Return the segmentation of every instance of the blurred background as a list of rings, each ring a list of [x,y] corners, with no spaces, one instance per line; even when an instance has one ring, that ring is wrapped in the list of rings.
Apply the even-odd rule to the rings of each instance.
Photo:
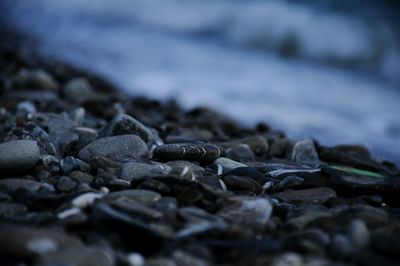
[[[399,5],[397,1],[359,0],[185,0],[0,0],[1,24],[11,30],[22,34],[27,49],[32,49],[42,55],[64,61],[101,75],[123,90],[133,95],[143,95],[163,100],[174,98],[185,108],[206,105],[226,114],[247,125],[253,125],[262,120],[274,128],[284,130],[290,138],[312,137],[324,144],[363,143],[377,155],[400,163],[400,54]]]

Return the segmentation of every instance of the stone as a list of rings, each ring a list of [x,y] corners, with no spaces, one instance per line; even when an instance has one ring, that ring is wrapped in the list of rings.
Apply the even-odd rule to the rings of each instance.
[[[155,140],[152,133],[150,129],[134,118],[126,114],[121,113],[115,116],[99,133],[99,138],[114,136],[119,135],[129,135],[131,134],[139,136],[147,145],[150,149],[153,144],[154,144]]]
[[[351,256],[354,251],[354,250],[353,246],[351,242],[345,235],[338,234],[333,237],[330,247],[330,251],[332,255],[333,256],[341,258],[345,258]]]
[[[61,176],[57,184],[57,189],[62,192],[69,192],[73,190],[77,185],[77,183],[73,180],[65,176]]]
[[[106,101],[107,97],[106,96],[95,91],[94,90],[86,79],[82,78],[76,78],[71,80],[65,85],[63,89],[63,93],[66,99],[71,102],[78,104],[82,104],[89,101]]]
[[[48,73],[41,69],[32,70],[22,69],[13,79],[13,86],[18,88],[27,89],[41,89],[46,90],[53,91],[57,90],[58,86],[59,86],[52,76]]]
[[[214,163],[214,164],[218,164],[222,166],[223,170],[223,173],[226,173],[236,168],[242,167],[246,167],[246,165],[242,163],[232,160],[228,158],[223,157],[219,157]]]
[[[161,195],[158,193],[153,191],[140,189],[125,189],[127,190],[118,191],[107,194],[104,199],[124,199],[124,198],[138,201],[146,205],[151,205],[161,199]]]
[[[34,192],[38,191],[41,187],[41,183],[33,180],[24,179],[20,178],[10,178],[8,179],[1,179],[0,182],[0,188],[2,188],[6,190],[6,192],[12,193],[20,189],[21,189]]]
[[[78,182],[85,182],[89,183],[93,182],[94,178],[94,176],[88,173],[87,173],[80,171],[74,171],[69,174],[69,176],[70,178]]]
[[[255,160],[255,156],[253,152],[247,144],[240,144],[238,145],[227,150],[226,150],[228,158],[236,161],[243,162],[253,161]]]
[[[153,157],[162,161],[185,160],[193,161],[197,161],[204,164],[210,164],[214,162],[218,158],[223,155],[224,155],[224,151],[219,147],[215,145],[209,144],[182,143],[181,143],[177,143],[173,144],[167,144],[156,147],[153,153]]]
[[[292,160],[299,163],[314,166],[318,166],[320,163],[317,151],[316,150],[314,143],[311,139],[305,139],[295,143],[292,153]]]
[[[349,239],[357,249],[361,249],[366,247],[369,244],[370,236],[369,230],[367,226],[364,221],[359,219],[354,219],[348,226],[347,231],[347,235]]]
[[[34,167],[38,161],[40,156],[39,148],[36,141],[28,140],[14,140],[16,141],[11,141],[0,144],[0,171],[7,172],[22,172],[30,169]]]
[[[299,190],[288,190],[281,192],[273,194],[271,196],[280,200],[284,202],[295,203],[311,203],[322,204],[332,198],[336,198],[336,193],[333,189],[325,187],[321,187],[319,188],[314,188]]]
[[[260,184],[248,177],[228,175],[222,178],[222,179],[226,186],[228,190],[239,191],[243,191],[247,190],[254,191],[259,191],[261,188]]]
[[[146,177],[153,176],[168,174],[170,172],[171,168],[170,166],[164,164],[152,162],[148,162],[132,161],[133,162],[124,163],[122,167],[122,170],[119,178],[130,181],[142,179]]]
[[[26,206],[22,205],[22,204],[6,202],[0,202],[0,219],[4,219],[12,217],[18,214],[19,214],[27,212],[27,210]]]
[[[256,181],[260,184],[264,184],[267,180],[267,178],[260,172],[255,168],[251,167],[238,167],[226,173],[228,175],[239,176],[243,176],[251,178]]]
[[[304,179],[300,177],[291,175],[289,176],[288,176],[283,179],[275,186],[274,187],[273,191],[279,191],[289,189],[293,189],[298,187],[302,185],[304,181]]]
[[[137,159],[146,157],[148,153],[148,149],[145,143],[138,136],[134,135],[118,135],[120,136],[107,137],[98,139],[89,144],[80,150],[78,157],[86,162],[90,162],[94,157],[99,156],[103,156],[110,159],[118,161]]]
[[[234,196],[227,199],[219,210],[218,215],[223,218],[229,223],[238,224],[245,226],[246,225],[255,226],[260,228],[266,225],[271,215],[272,211],[272,205],[269,200],[265,198],[244,196]]]
[[[60,162],[60,166],[62,171],[64,175],[67,175],[76,170],[78,170],[86,172],[90,171],[91,167],[88,164],[81,160],[72,156],[67,156],[67,157],[61,160]]]

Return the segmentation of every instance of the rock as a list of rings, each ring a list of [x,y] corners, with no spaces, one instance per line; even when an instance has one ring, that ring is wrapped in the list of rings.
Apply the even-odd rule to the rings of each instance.
[[[269,200],[265,198],[254,197],[240,196],[235,196],[227,199],[223,204],[221,208],[218,212],[218,215],[225,219],[228,223],[239,224],[244,226],[248,225],[250,226],[254,226],[258,228],[265,226],[271,215],[272,211],[272,206]]]
[[[223,173],[226,173],[236,168],[242,167],[246,167],[246,165],[239,162],[237,162],[228,158],[222,157],[220,157],[213,163],[221,165],[223,169]]]
[[[167,144],[159,146],[154,150],[153,154],[154,158],[158,159],[162,161],[182,160],[197,161],[204,164],[210,164],[225,153],[220,147],[210,144],[179,143],[174,144]]]
[[[227,156],[228,158],[233,160],[242,162],[253,161],[255,160],[255,156],[253,152],[247,144],[240,144],[236,146],[227,150]]]
[[[80,105],[86,102],[91,101],[106,101],[107,97],[106,96],[95,91],[93,89],[87,80],[83,78],[77,78],[70,81],[65,85],[63,89],[63,93],[65,97],[67,100]]]
[[[330,251],[332,255],[333,256],[341,258],[345,258],[351,256],[354,251],[352,244],[349,239],[345,236],[340,234],[338,234],[333,237],[330,248]]]
[[[41,89],[46,90],[53,91],[57,90],[58,86],[57,82],[53,78],[50,74],[41,69],[33,70],[22,69],[13,79],[13,86],[18,88],[27,89]]]
[[[94,176],[88,173],[87,173],[80,171],[74,171],[69,174],[69,176],[70,178],[78,182],[85,182],[89,183],[93,182],[94,178]]]
[[[267,153],[269,150],[269,145],[267,141],[264,137],[260,136],[251,136],[253,137],[248,137],[241,140],[239,141],[241,142],[248,145],[253,152],[258,155],[261,155]]]
[[[0,171],[7,172],[19,172],[28,170],[34,167],[38,161],[40,156],[39,149],[36,141],[28,140],[16,140],[14,141],[6,142],[0,144]]]
[[[203,175],[205,172],[204,168],[193,163],[184,161],[173,161],[166,163],[170,168],[171,169],[168,174],[170,175],[177,176],[181,178],[189,179],[190,180],[194,180]]]
[[[134,180],[138,180],[151,176],[163,175],[169,173],[171,169],[171,167],[167,165],[153,162],[149,162],[131,161],[133,162],[124,163],[122,167],[122,171],[120,177],[122,179],[130,181]]]
[[[0,202],[0,219],[7,219],[7,218],[15,216],[15,215],[27,212],[27,210],[26,206],[22,205],[22,204],[6,202]]]
[[[314,145],[314,142],[310,139],[305,139],[295,143],[292,154],[292,160],[299,163],[314,166],[318,166],[320,163],[318,156],[318,154]]]
[[[119,135],[129,135],[131,134],[139,136],[147,145],[150,149],[153,144],[154,144],[155,140],[152,133],[149,128],[145,126],[140,122],[132,117],[126,114],[117,114],[99,133],[99,138],[114,136]]]
[[[37,182],[37,181],[19,178],[10,178],[8,179],[4,179],[0,180],[0,188],[2,188],[6,190],[6,192],[12,193],[20,189],[21,189],[34,192],[38,191],[41,187],[41,183]]]
[[[128,190],[129,189],[110,193],[103,198],[107,200],[110,199],[118,199],[120,200],[125,198],[135,200],[141,202],[146,205],[151,205],[158,201],[160,198],[161,200],[161,195],[156,192],[148,190],[138,189],[134,189]]]
[[[103,156],[110,159],[118,161],[143,158],[147,156],[148,150],[146,145],[138,136],[134,135],[118,135],[120,136],[107,137],[96,140],[86,146],[80,150],[78,157],[86,162],[90,162],[94,157],[99,156]]]
[[[336,192],[330,188],[324,187],[318,188],[313,188],[301,190],[287,190],[283,192],[273,194],[271,196],[285,202],[296,203],[317,203],[322,204],[328,200],[336,197]]]
[[[73,190],[77,185],[77,183],[71,179],[65,176],[61,176],[59,180],[57,185],[57,189],[62,192],[69,192]]]
[[[260,184],[248,177],[228,175],[222,178],[222,179],[226,186],[228,190],[239,191],[243,191],[247,190],[254,191],[259,191],[261,188]]]
[[[274,187],[272,191],[274,192],[288,189],[292,189],[300,186],[303,184],[304,180],[303,178],[296,176],[287,176],[282,180],[275,186]]]
[[[238,167],[228,172],[227,175],[239,176],[243,176],[251,178],[256,181],[260,184],[264,184],[267,180],[267,178],[260,172],[255,168],[251,167]]]
[[[72,200],[72,205],[74,206],[82,209],[92,205],[97,200],[103,197],[105,195],[101,193],[88,192],[80,195]]]
[[[64,175],[67,175],[76,170],[78,170],[86,172],[90,171],[91,167],[86,163],[79,159],[72,156],[65,157],[67,158],[62,159],[60,163],[61,169]]]
[[[354,246],[358,249],[361,249],[367,246],[368,246],[369,242],[370,236],[369,230],[367,226],[363,221],[359,219],[354,219],[349,225],[347,229],[347,235],[350,240]]]

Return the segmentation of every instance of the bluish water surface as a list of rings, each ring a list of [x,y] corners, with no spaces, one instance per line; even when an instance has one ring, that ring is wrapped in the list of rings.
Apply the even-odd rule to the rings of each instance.
[[[297,138],[311,136],[324,144],[351,143],[363,143],[380,156],[400,162],[400,55],[399,34],[396,30],[395,7],[375,1],[299,1],[287,1],[169,0],[67,0],[6,0],[2,3],[7,7],[7,23],[15,29],[35,39],[36,48],[41,54],[63,60],[102,75],[124,90],[135,95],[145,95],[161,99],[175,97],[186,108],[202,105],[213,107],[249,125],[264,121],[286,132],[290,137]]]

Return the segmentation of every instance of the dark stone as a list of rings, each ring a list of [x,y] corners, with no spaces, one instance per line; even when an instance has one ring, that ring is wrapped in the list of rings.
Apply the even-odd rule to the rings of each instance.
[[[131,134],[139,136],[147,145],[149,148],[154,144],[155,140],[152,133],[149,128],[145,126],[140,122],[132,117],[126,114],[117,114],[99,133],[99,138],[114,136],[119,135],[129,135]]]
[[[228,175],[222,178],[228,190],[239,191],[249,190],[252,191],[259,191],[261,188],[260,184],[248,177]]]
[[[67,175],[76,170],[87,172],[91,170],[91,166],[81,160],[72,156],[69,156],[61,160],[60,164],[62,172],[65,175]]]
[[[276,198],[285,202],[298,203],[323,203],[328,200],[336,197],[336,192],[330,188],[324,187],[319,188],[315,188],[300,190],[287,190],[283,192],[273,194],[272,197]]]
[[[79,158],[86,162],[90,162],[94,157],[99,156],[103,156],[110,159],[118,161],[133,159],[143,158],[147,156],[148,150],[146,145],[138,136],[134,135],[118,135],[120,136],[107,137],[95,140],[91,143],[83,148],[79,153]]]
[[[69,192],[73,190],[77,185],[77,183],[71,179],[65,176],[61,176],[59,180],[57,185],[57,189],[60,191],[65,192]]]
[[[247,144],[241,144],[227,150],[227,157],[233,160],[241,162],[253,161],[255,160],[255,156],[253,152]]]
[[[153,154],[154,158],[158,159],[162,161],[182,160],[197,161],[204,164],[210,164],[215,161],[219,157],[224,155],[224,151],[219,147],[215,145],[209,144],[180,143],[175,144],[167,144],[159,146],[154,150]]]
[[[292,160],[299,163],[314,166],[318,166],[320,163],[316,149],[314,143],[311,139],[307,139],[300,141],[296,142],[293,148],[292,156]]]

